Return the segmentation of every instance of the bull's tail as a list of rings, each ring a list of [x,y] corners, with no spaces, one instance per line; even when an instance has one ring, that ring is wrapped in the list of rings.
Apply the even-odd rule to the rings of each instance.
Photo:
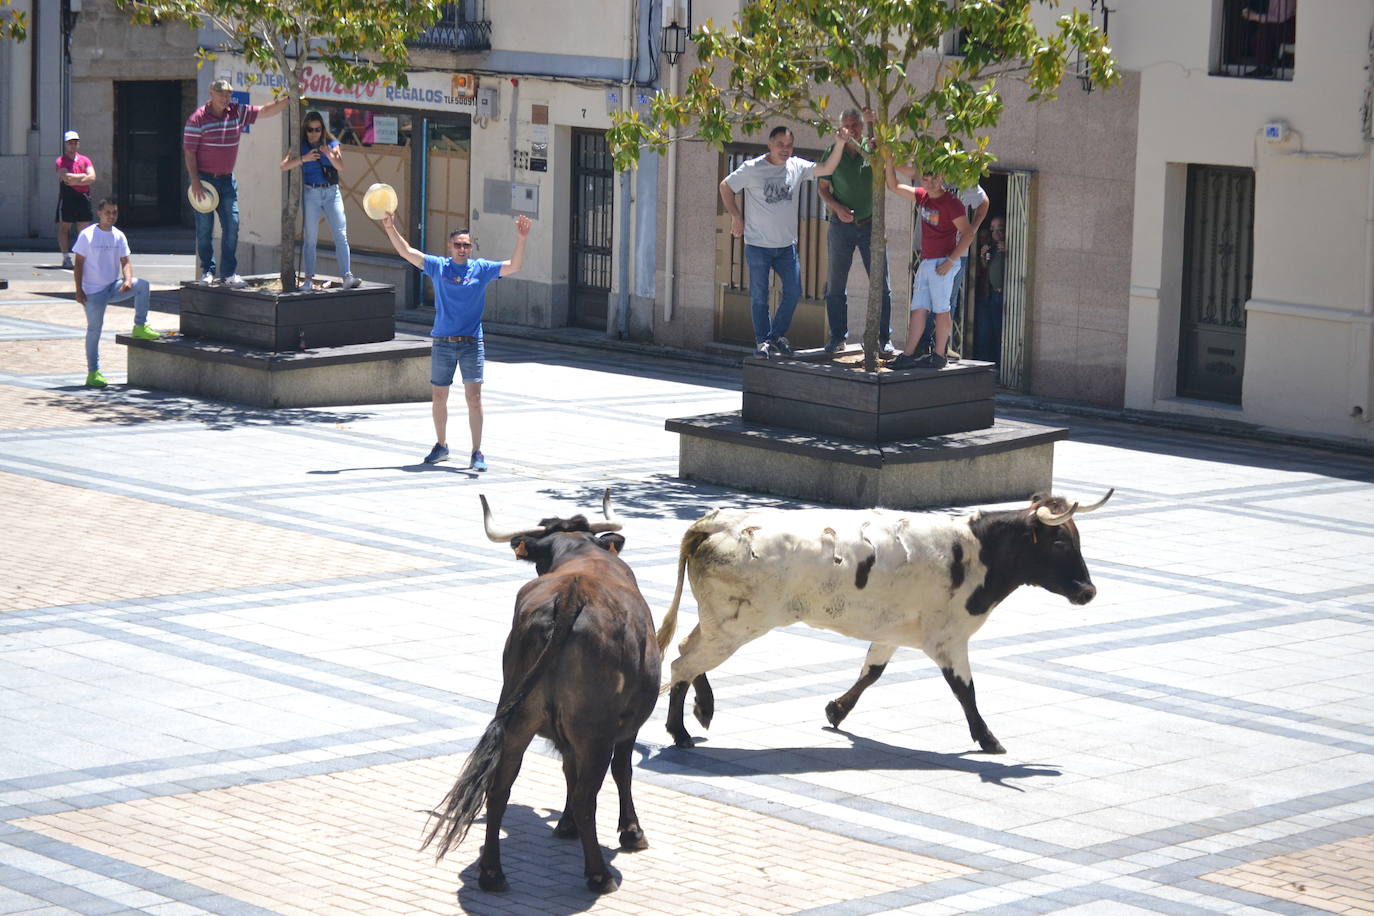
[[[558,598],[554,599],[553,610],[555,621],[547,641],[536,660],[515,688],[500,706],[464,766],[455,783],[437,809],[429,812],[431,823],[420,849],[425,849],[437,839],[436,860],[440,860],[453,848],[460,844],[481,810],[500,762],[509,723],[538,682],[555,653],[561,648],[582,610],[580,605],[568,613],[559,613]]]
[[[675,592],[670,607],[657,632],[656,638],[661,657],[665,652],[676,631],[679,607],[683,589],[687,561],[701,544],[714,531],[705,531],[699,530],[704,519],[692,525],[684,535],[680,547]]]

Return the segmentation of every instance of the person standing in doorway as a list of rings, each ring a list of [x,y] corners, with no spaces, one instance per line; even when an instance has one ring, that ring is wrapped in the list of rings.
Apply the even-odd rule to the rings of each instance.
[[[496,280],[521,270],[532,221],[522,214],[515,219],[516,239],[514,253],[504,262],[471,257],[474,242],[468,229],[454,229],[449,236],[450,257],[430,256],[409,245],[394,225],[394,213],[386,213],[381,222],[397,254],[426,274],[433,283],[436,313],[431,335],[433,342],[431,360],[432,415],[437,441],[423,462],[430,465],[449,459],[446,434],[449,390],[457,370],[461,370],[471,438],[470,468],[485,472],[488,466],[481,450],[483,423],[481,396],[485,354],[481,322],[486,286]]]
[[[844,347],[848,332],[847,282],[855,248],[859,252],[870,283],[875,282],[871,265],[872,171],[861,150],[862,119],[868,122],[868,137],[872,134],[873,114],[852,108],[841,114],[841,125],[852,135],[835,170],[829,178],[820,178],[817,183],[818,193],[829,210],[827,241],[829,273],[826,291],[826,308],[830,335],[824,349],[827,354],[833,354]],[[880,279],[883,284],[879,339],[881,357],[896,356],[896,351],[891,342],[890,312],[891,306],[890,278],[884,263],[880,268]],[[833,149],[825,151],[827,160]]]
[[[821,164],[793,155],[794,139],[791,129],[778,125],[769,133],[768,153],[745,161],[719,184],[719,193],[731,218],[731,235],[744,238],[751,299],[751,316],[755,338],[756,356],[767,359],[775,352],[789,357],[795,353],[785,336],[801,293],[800,267],[797,250],[799,190],[803,181],[833,175],[850,137],[849,131],[841,126],[829,157]],[[777,272],[782,284],[781,299],[776,313],[770,321],[767,302],[771,272]],[[742,190],[747,202],[747,219],[735,197]]]
[[[216,280],[216,263],[213,253],[213,233],[215,214],[219,216],[221,236],[220,278],[227,287],[240,288],[246,285],[237,272],[236,251],[239,227],[237,185],[233,173],[242,132],[260,117],[270,117],[282,111],[290,100],[285,95],[264,106],[242,105],[232,100],[232,84],[226,79],[218,79],[211,83],[208,101],[188,118],[184,129],[183,152],[190,183],[190,194],[199,202],[206,194],[201,182],[209,182],[219,195],[218,206],[211,212],[195,212],[198,259],[201,272],[201,283],[208,285]]]
[[[73,247],[75,255],[74,268],[75,297],[85,310],[87,325],[85,345],[88,372],[85,385],[103,389],[108,383],[100,371],[99,346],[106,307],[110,303],[133,298],[135,305],[134,326],[130,336],[145,340],[159,339],[161,335],[146,324],[150,303],[150,287],[147,280],[134,277],[127,238],[115,225],[118,215],[117,202],[108,198],[101,201],[97,209],[98,222],[81,231]]]
[[[980,248],[979,259],[982,266],[982,275],[986,282],[986,293],[976,302],[975,344],[974,351],[976,359],[996,362],[1000,360],[1005,285],[1006,249],[1005,218],[999,216],[989,219],[989,238]]]
[[[79,151],[80,137],[76,130],[68,130],[64,135],[64,153],[54,162],[59,183],[59,197],[57,213],[57,233],[63,268],[73,268],[70,243],[72,227],[79,234],[95,220],[90,200],[92,187],[97,178],[93,162]]]
[[[314,279],[321,212],[329,224],[334,239],[336,256],[342,276],[342,287],[348,289],[357,287],[362,283],[351,273],[351,253],[348,240],[345,210],[339,187],[339,173],[342,168],[343,158],[339,142],[330,131],[319,111],[309,111],[302,122],[302,134],[297,156],[288,155],[281,161],[281,170],[300,167],[304,186],[302,259],[305,277],[300,289],[308,292],[316,288]]]
[[[952,325],[950,314],[953,284],[961,268],[961,259],[972,243],[973,236],[964,204],[957,196],[947,190],[942,176],[932,172],[922,172],[920,186],[899,184],[894,166],[889,162],[886,177],[887,188],[916,201],[921,231],[921,259],[913,289],[909,328],[903,353],[888,365],[894,369],[920,368],[943,369],[946,364],[946,351]],[[932,311],[935,316],[934,348],[919,359],[914,355],[928,316]]]

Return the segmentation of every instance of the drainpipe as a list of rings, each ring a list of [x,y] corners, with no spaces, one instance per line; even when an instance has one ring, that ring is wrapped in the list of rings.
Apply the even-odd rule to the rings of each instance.
[[[621,339],[628,338],[629,320],[631,237],[631,190],[630,169],[620,174],[620,188],[618,205],[620,230],[619,259],[618,272],[617,318],[614,336]],[[621,111],[627,115],[630,108],[630,96],[633,90],[634,44],[638,32],[636,18],[636,0],[626,0],[626,11],[625,38],[622,51],[624,68],[621,83]]]
[[[675,297],[675,252],[676,226],[678,129],[674,126],[670,128],[667,158],[667,172],[666,239],[664,317],[665,322],[673,321]],[[670,94],[675,97],[679,94],[679,66],[676,62],[671,65],[671,77]]]

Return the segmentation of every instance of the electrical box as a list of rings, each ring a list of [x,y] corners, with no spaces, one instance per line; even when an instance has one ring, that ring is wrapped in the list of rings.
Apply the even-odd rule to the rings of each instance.
[[[537,215],[539,208],[539,186],[526,184],[515,183],[511,184],[511,208],[514,212],[532,215]]]
[[[1286,141],[1289,133],[1289,126],[1286,122],[1276,120],[1265,124],[1263,130],[1264,139],[1268,142],[1273,143],[1278,143]]]
[[[493,86],[476,89],[476,116],[494,119],[499,117],[499,90]]]

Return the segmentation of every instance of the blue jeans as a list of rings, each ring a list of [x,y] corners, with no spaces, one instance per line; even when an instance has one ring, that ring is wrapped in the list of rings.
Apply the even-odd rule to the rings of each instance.
[[[346,218],[342,198],[337,185],[318,187],[306,185],[304,189],[303,202],[304,221],[302,249],[303,253],[303,271],[306,277],[314,277],[321,211],[329,225],[334,241],[337,260],[341,274],[351,274],[351,254],[347,236]]]
[[[748,268],[751,299],[751,313],[756,345],[767,340],[774,340],[785,335],[801,294],[800,269],[796,244],[781,248],[769,248],[745,244],[746,263]],[[770,270],[777,273],[782,283],[780,304],[770,324],[768,309]]]
[[[974,350],[974,359],[999,362],[1002,338],[1004,295],[1003,290],[990,290],[988,295],[977,300]]]
[[[831,339],[847,339],[847,297],[846,286],[854,251],[858,249],[865,269],[872,283],[871,252],[871,221],[843,223],[832,216],[829,220],[827,241],[829,272],[826,299],[826,307]],[[890,341],[892,330],[890,325],[891,307],[890,280],[885,263],[883,269],[883,286],[879,338],[881,344]]]
[[[123,283],[122,277],[96,292],[86,292],[84,306],[87,322],[85,345],[88,372],[99,370],[99,344],[103,328],[103,321],[107,305],[111,302],[121,302],[133,297],[135,304],[134,325],[145,325],[150,305],[150,289],[148,281],[140,278],[134,279],[131,289],[124,291],[120,289]]]
[[[213,253],[213,236],[214,218],[218,213],[221,229],[221,252],[220,277],[229,277],[237,274],[237,262],[236,251],[239,229],[239,216],[236,181],[232,176],[225,178],[213,178],[204,172],[197,177],[214,185],[219,196],[219,203],[216,210],[206,213],[195,212],[197,252],[202,273],[216,273],[216,264]]]
[[[968,269],[969,258],[967,254],[961,259],[959,269],[955,278],[950,300],[950,310],[952,318],[952,329],[957,328],[960,320],[963,286],[964,278]],[[928,318],[917,352],[933,349],[934,323],[934,311]]]

